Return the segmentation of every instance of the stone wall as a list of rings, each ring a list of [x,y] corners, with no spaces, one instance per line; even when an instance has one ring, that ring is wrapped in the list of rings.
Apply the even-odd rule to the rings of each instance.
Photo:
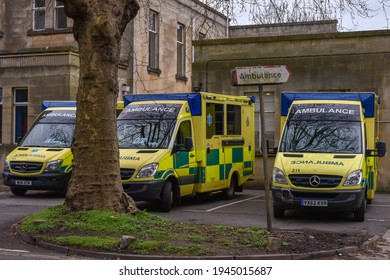
[[[307,34],[330,33],[337,32],[337,20],[326,20],[324,21],[315,21],[307,22],[289,23],[269,24],[253,25],[249,25],[229,26],[229,37],[232,38],[268,36],[289,35]]]
[[[192,39],[198,39],[201,32],[208,39],[226,38],[227,34],[226,26],[227,20],[225,16],[206,6],[199,1],[187,0],[182,1],[172,0],[147,7],[143,7],[135,19],[127,28],[129,33],[133,32],[133,38],[132,45],[133,67],[129,69],[129,85],[132,84],[131,93],[159,93],[182,92],[188,92],[192,91],[192,68],[193,54]],[[147,68],[149,55],[148,44],[148,22],[144,20],[148,18],[150,9],[158,13],[158,20],[159,62],[159,69],[152,70]],[[186,55],[185,66],[186,72],[184,77],[177,77],[177,24],[179,23],[185,26],[185,49]]]
[[[286,65],[292,74],[288,82],[282,85],[264,86],[264,90],[275,92],[275,138],[277,143],[279,139],[280,95],[281,91],[374,91],[381,97],[379,131],[380,139],[390,145],[390,30],[376,31],[316,34],[247,38],[234,38],[222,40],[204,41],[195,41],[195,60],[193,66],[193,83],[202,86],[202,90],[211,92],[228,93],[238,95],[258,91],[257,86],[239,87],[232,87],[231,82],[231,70],[238,67],[265,65]],[[390,191],[390,173],[385,172],[390,163],[390,156],[379,159],[379,189],[383,191]],[[262,161],[261,157],[257,160]]]
[[[28,91],[28,127],[32,124],[37,115],[41,112],[41,105],[43,100],[75,100],[77,91],[79,61],[78,54],[68,49],[62,48],[55,51],[18,54],[0,54],[0,69],[8,69],[0,73],[0,86],[3,92],[2,107],[2,144],[14,144],[13,133],[14,92],[14,88],[26,88]]]

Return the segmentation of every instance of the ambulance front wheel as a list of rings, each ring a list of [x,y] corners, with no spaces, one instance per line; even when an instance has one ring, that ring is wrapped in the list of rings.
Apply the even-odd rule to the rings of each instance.
[[[171,210],[172,200],[172,182],[168,181],[166,181],[164,185],[162,190],[161,195],[160,207],[162,212],[168,212]]]
[[[364,222],[365,218],[365,214],[367,206],[367,202],[366,198],[364,198],[361,205],[358,209],[354,211],[354,221],[360,222]]]
[[[275,218],[284,218],[285,214],[285,209],[283,208],[281,208],[275,205],[273,205],[273,213]]]
[[[26,194],[27,190],[23,189],[15,188],[16,187],[11,187],[11,192],[16,196],[24,196]]]

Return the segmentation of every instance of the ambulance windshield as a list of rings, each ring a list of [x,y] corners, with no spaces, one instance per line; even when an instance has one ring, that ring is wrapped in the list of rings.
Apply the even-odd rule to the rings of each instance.
[[[118,132],[119,148],[158,148],[162,149],[168,147],[171,136],[177,120],[144,120],[118,120],[117,124]]]
[[[72,145],[75,127],[75,117],[76,115],[75,110],[51,111],[47,110],[42,113],[29,131],[19,145],[25,147],[39,147],[62,148],[70,148]]]
[[[119,147],[120,148],[149,149],[167,149],[176,124],[176,119],[181,107],[179,104],[131,104],[126,107],[118,118],[117,124]]]
[[[356,105],[342,104],[305,104],[292,106],[282,137],[280,147],[280,152],[301,152],[324,153],[332,153],[355,154],[362,153],[362,130],[360,112],[360,107]]]

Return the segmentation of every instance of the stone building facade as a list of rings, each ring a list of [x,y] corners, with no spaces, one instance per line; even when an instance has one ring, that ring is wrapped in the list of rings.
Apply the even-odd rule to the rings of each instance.
[[[374,91],[381,97],[379,129],[380,140],[385,141],[390,147],[390,29],[379,31],[349,32],[331,32],[323,33],[263,36],[233,38],[217,40],[194,41],[195,51],[195,60],[193,64],[193,83],[205,91],[225,93],[237,95],[258,95],[258,87],[254,86],[238,87],[233,87],[231,83],[231,70],[237,67],[276,65],[286,65],[291,73],[289,81],[284,84],[264,86],[266,133],[266,137],[270,147],[278,145],[280,131],[280,92],[285,91]],[[390,165],[390,156],[379,159],[379,190],[390,191],[390,173],[386,172],[386,168]],[[263,160],[260,155],[257,159],[255,184],[262,184],[263,172],[262,164]],[[273,158],[271,155],[268,159],[269,166],[273,166]],[[258,140],[259,122],[256,126]],[[270,174],[273,168],[269,168]]]
[[[41,110],[42,100],[75,100],[77,91],[79,74],[79,60],[78,45],[72,34],[72,20],[66,17],[62,1],[50,0],[0,1],[0,144],[0,168],[2,169],[4,157],[25,133]],[[135,19],[129,23],[123,36],[118,77],[120,86],[119,100],[123,93],[171,92],[192,91],[191,68],[193,57],[192,39],[209,39],[226,37],[226,17],[197,0],[158,0],[154,1],[140,1],[143,5]]]
[[[324,20],[322,21],[313,21],[305,22],[289,23],[273,24],[251,25],[229,26],[229,38],[254,37],[260,37],[282,35],[316,34],[321,33],[330,33],[337,32],[337,28],[338,20]]]

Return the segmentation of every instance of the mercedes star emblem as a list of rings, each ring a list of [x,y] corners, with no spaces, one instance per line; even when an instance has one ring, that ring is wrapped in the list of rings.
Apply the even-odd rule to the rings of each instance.
[[[318,187],[320,184],[321,180],[319,176],[315,175],[311,177],[310,176],[309,182],[312,187]]]
[[[21,168],[22,171],[27,171],[28,167],[27,163],[22,163],[20,168]]]

